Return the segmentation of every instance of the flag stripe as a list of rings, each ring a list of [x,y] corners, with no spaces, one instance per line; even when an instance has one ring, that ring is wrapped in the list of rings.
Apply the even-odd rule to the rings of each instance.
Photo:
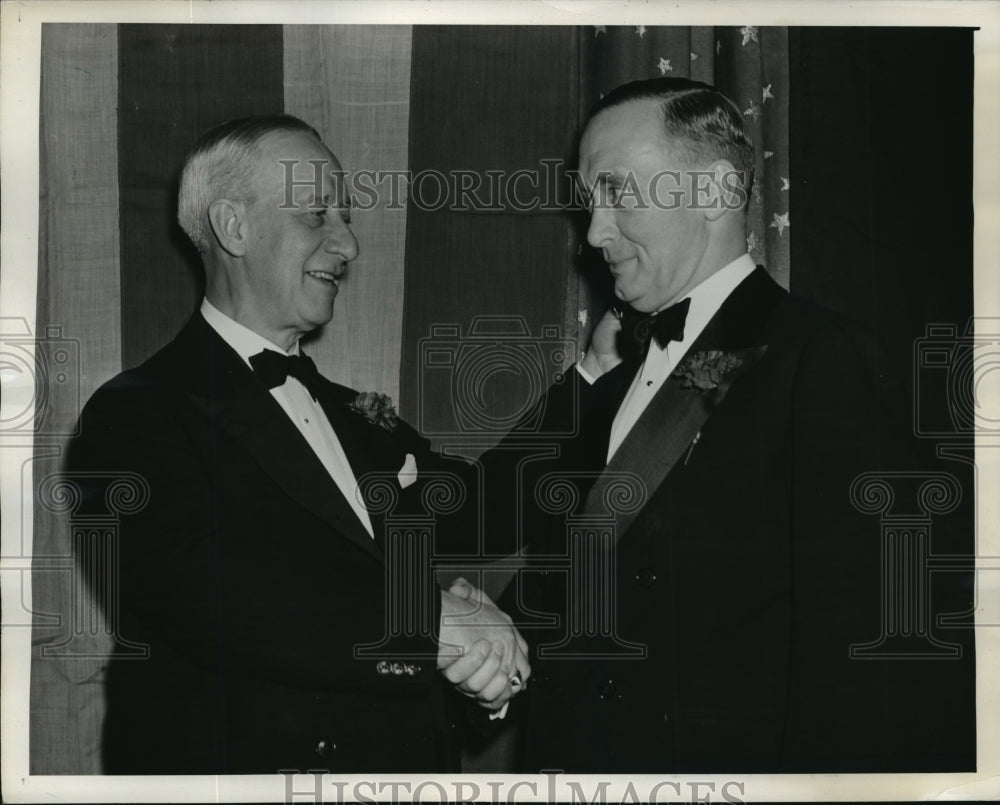
[[[74,429],[81,405],[98,386],[121,369],[120,294],[117,214],[118,202],[116,107],[118,62],[116,28],[113,24],[47,24],[43,25],[41,53],[39,259],[35,332],[43,346],[43,393],[39,395],[35,424],[42,423],[32,467],[36,491],[42,479],[62,471],[62,436]],[[31,683],[30,771],[34,774],[99,773],[99,738],[104,709],[99,671],[104,662],[80,657],[68,662],[39,657],[40,647],[57,644],[69,638],[75,599],[67,574],[40,571],[33,574],[31,608],[36,613]],[[33,509],[32,553],[36,557],[69,556],[72,550],[67,519],[38,504]],[[101,634],[86,645],[90,651],[105,637]],[[63,613],[61,622],[41,613]],[[69,360],[58,360],[62,346]],[[5,613],[11,623],[15,613]]]
[[[197,137],[209,127],[228,119],[250,114],[282,112],[283,101],[281,25],[137,25],[119,27],[119,153],[122,290],[122,346],[124,367],[135,366],[169,341],[195,309],[203,291],[203,273],[196,253],[175,223],[177,178],[185,153]]]
[[[407,26],[288,26],[284,27],[284,87],[286,111],[313,124],[349,174],[357,178],[358,172],[403,171],[407,168],[410,80],[411,28]],[[404,288],[405,246],[407,216],[404,197],[396,209],[389,209],[385,194],[380,194],[373,208],[364,209],[372,201],[366,192],[354,192],[356,207],[352,213],[352,227],[359,243],[359,253],[341,284],[332,321],[305,345],[326,377],[359,390],[372,390],[398,398]],[[365,185],[388,191],[388,182],[383,186],[367,180]]]
[[[573,347],[560,353],[560,337],[542,334],[546,324],[560,331],[570,266],[567,254],[569,218],[558,211],[517,211],[510,199],[494,193],[499,209],[460,211],[449,203],[437,209],[437,179],[430,177],[411,189],[406,254],[407,278],[403,347],[402,412],[414,424],[439,435],[457,406],[474,418],[484,415],[499,436],[542,393],[560,367],[554,359],[574,360]],[[425,171],[440,171],[456,203],[460,178],[453,171],[469,172],[483,182],[477,197],[490,202],[491,190],[485,171],[501,171],[501,194],[517,169],[542,172],[535,192],[528,178],[517,183],[518,202],[524,205],[546,193],[542,159],[569,159],[573,151],[578,114],[572,67],[576,51],[575,29],[567,27],[490,27],[422,26],[414,29],[410,129],[410,167],[416,177]],[[422,350],[436,325],[456,325],[466,340],[476,315],[510,316],[510,325],[524,329],[526,350],[523,371],[512,370],[508,362],[519,357],[479,354],[480,365],[424,366]],[[451,376],[462,367],[477,370],[466,378]],[[439,346],[450,350],[456,341],[452,336]]]

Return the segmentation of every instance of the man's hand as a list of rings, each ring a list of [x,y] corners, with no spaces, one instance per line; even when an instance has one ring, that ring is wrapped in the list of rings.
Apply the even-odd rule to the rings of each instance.
[[[512,625],[511,619],[497,608],[485,593],[459,578],[448,592],[442,591],[442,610],[438,667],[449,681],[456,685],[461,692],[478,699],[481,705],[490,709],[499,709],[526,684],[531,672],[527,658],[528,646]],[[519,674],[522,684],[515,686],[510,685],[515,673]]]
[[[609,371],[623,361],[617,346],[618,336],[621,330],[621,322],[614,308],[609,308],[596,325],[591,335],[590,345],[584,358],[580,365],[583,370],[594,379]]]
[[[462,576],[453,581],[449,589],[450,593],[468,601],[475,603],[485,603],[496,607],[495,602],[487,595],[485,591],[477,587],[466,580]]]

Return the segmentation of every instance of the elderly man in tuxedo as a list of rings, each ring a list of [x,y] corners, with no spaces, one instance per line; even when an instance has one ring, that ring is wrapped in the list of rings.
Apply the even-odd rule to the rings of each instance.
[[[879,522],[858,512],[849,499],[852,482],[860,473],[905,469],[906,446],[894,437],[905,420],[879,366],[878,353],[859,325],[787,293],[747,253],[745,208],[753,183],[754,147],[737,107],[711,86],[668,77],[628,84],[605,95],[590,117],[579,145],[580,181],[590,195],[589,244],[603,253],[623,315],[602,318],[573,383],[553,387],[545,401],[543,432],[571,432],[553,460],[535,457],[521,465],[521,499],[540,503],[526,514],[527,565],[500,601],[533,646],[534,681],[525,698],[513,701],[507,721],[523,720],[524,770],[559,769],[578,772],[695,772],[844,771],[969,768],[974,752],[970,651],[960,661],[866,659],[851,649],[880,637],[882,620]],[[568,555],[575,564],[567,573],[551,561]],[[952,715],[940,691],[955,695]],[[547,627],[539,613],[559,616]]]
[[[444,689],[450,681],[488,707],[499,708],[529,675],[524,643],[505,617],[462,585],[451,592],[386,575],[385,512],[371,507],[358,490],[364,476],[388,479],[400,507],[417,506],[424,477],[450,469],[391,409],[321,377],[299,346],[300,338],[328,322],[345,272],[359,250],[350,226],[350,201],[340,164],[312,127],[290,116],[267,116],[229,122],[208,132],[187,157],[179,189],[179,221],[202,255],[207,281],[204,301],[177,337],[146,362],[103,385],[85,407],[67,468],[83,487],[85,508],[102,500],[107,477],[132,474],[149,486],[149,505],[120,523],[118,582],[104,603],[116,608],[122,638],[149,647],[148,658],[115,657],[107,671],[108,708],[103,749],[107,773],[275,773],[283,769],[324,769],[340,772],[430,772],[454,768],[450,724],[445,718]],[[406,585],[415,627],[395,636],[382,656],[357,650],[389,636],[393,584]],[[92,587],[107,594],[114,568],[84,567]],[[435,549],[446,549],[463,535],[438,534]]]

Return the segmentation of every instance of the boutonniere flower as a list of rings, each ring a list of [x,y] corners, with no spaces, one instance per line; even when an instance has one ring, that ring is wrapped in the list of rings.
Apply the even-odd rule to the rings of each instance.
[[[394,431],[398,424],[399,418],[391,397],[385,394],[367,391],[359,393],[352,402],[348,405],[349,409],[361,415],[370,423],[378,426],[390,432]]]
[[[735,353],[716,350],[698,351],[686,357],[677,367],[671,375],[679,381],[682,388],[689,389],[693,388],[704,391],[716,389],[725,377],[741,367],[744,359]]]

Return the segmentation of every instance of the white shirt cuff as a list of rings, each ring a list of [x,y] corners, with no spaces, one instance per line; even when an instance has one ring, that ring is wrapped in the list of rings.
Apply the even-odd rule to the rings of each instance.
[[[504,719],[507,713],[509,702],[506,702],[499,711],[493,712],[489,714],[489,720],[493,721],[499,719]]]

